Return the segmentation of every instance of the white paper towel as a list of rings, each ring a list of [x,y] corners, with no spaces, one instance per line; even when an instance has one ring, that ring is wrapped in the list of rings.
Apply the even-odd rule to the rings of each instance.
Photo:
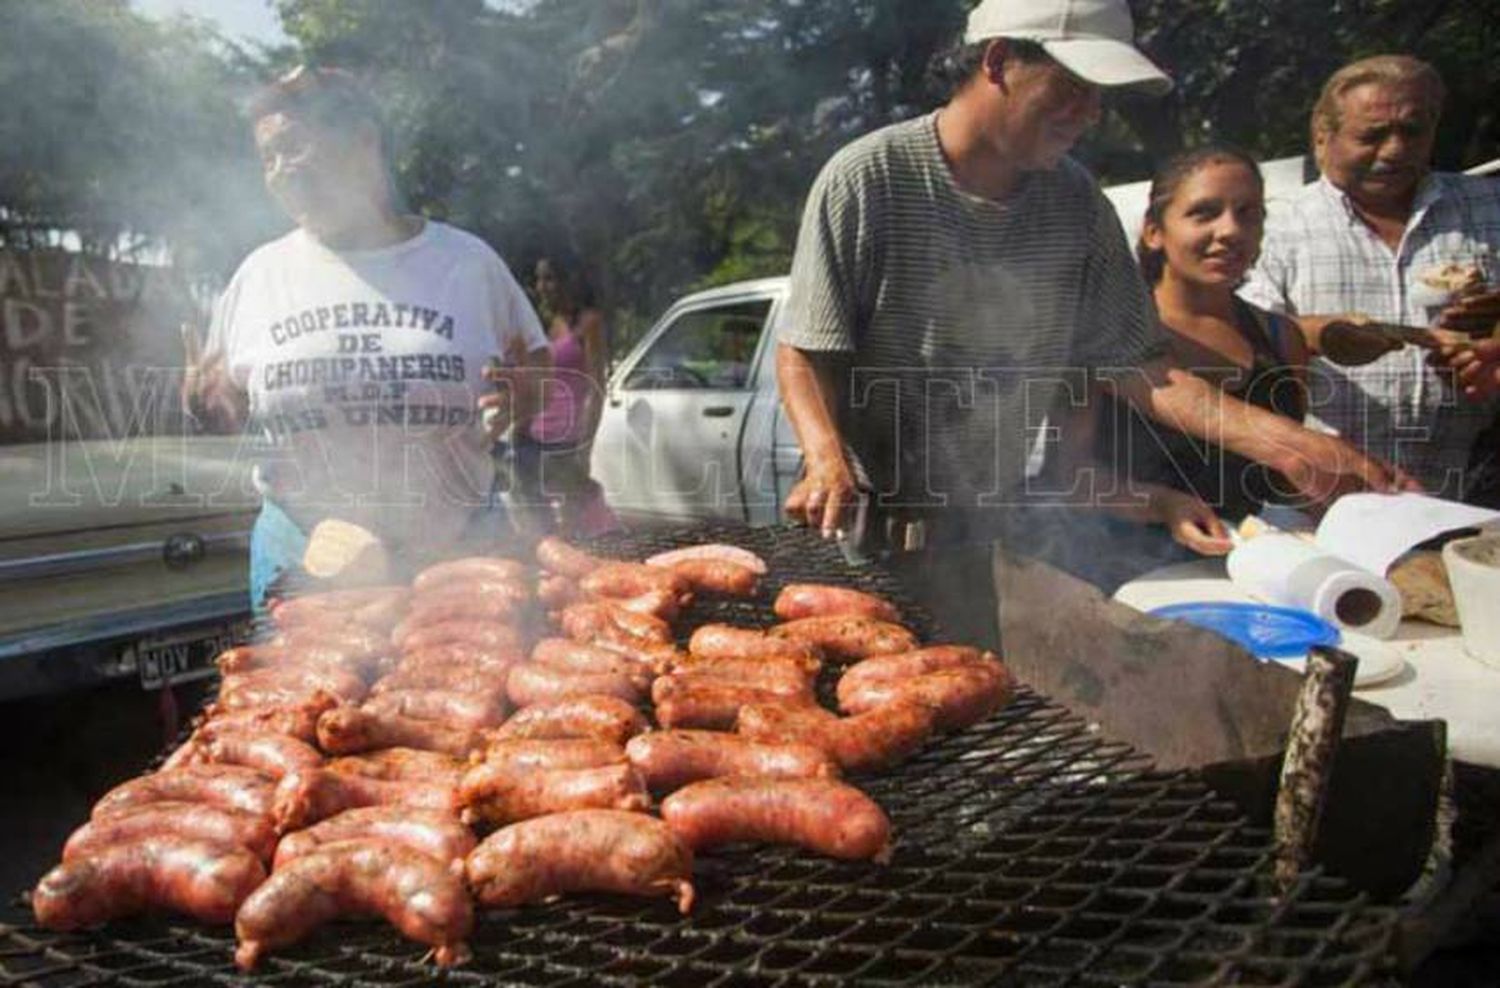
[[[1226,564],[1231,581],[1248,593],[1269,603],[1309,610],[1342,629],[1381,639],[1392,638],[1401,620],[1402,608],[1399,592],[1387,580],[1318,548],[1315,544],[1295,536],[1267,534],[1246,541],[1231,551]]]

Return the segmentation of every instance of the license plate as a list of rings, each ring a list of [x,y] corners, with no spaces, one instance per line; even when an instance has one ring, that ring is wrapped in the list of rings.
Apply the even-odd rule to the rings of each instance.
[[[132,655],[143,689],[158,689],[171,684],[186,682],[207,677],[215,671],[213,660],[223,651],[248,639],[250,628],[248,622],[205,629],[197,629],[144,638],[127,647],[125,661],[129,661]]]

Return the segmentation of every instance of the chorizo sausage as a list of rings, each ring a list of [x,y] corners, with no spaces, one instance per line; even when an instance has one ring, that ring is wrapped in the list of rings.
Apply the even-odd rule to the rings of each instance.
[[[504,692],[496,688],[485,692],[474,692],[438,689],[389,689],[367,699],[363,705],[364,709],[379,714],[388,714],[420,720],[439,721],[460,728],[481,728],[498,726],[505,719],[506,711]]]
[[[534,663],[568,672],[599,674],[604,673],[629,677],[643,688],[649,684],[649,680],[662,671],[663,662],[645,655],[629,655],[602,647],[560,638],[548,638],[539,641],[532,651],[531,658]]]
[[[576,580],[585,576],[594,569],[610,561],[583,551],[555,536],[546,536],[539,541],[535,549],[535,556],[541,567],[551,573]]]
[[[286,834],[348,810],[366,806],[389,805],[457,814],[456,791],[451,785],[406,780],[390,781],[330,771],[326,769],[312,769],[289,774],[277,784],[274,795],[272,814],[278,832]]]
[[[328,754],[357,754],[382,748],[403,747],[441,752],[462,757],[482,745],[482,736],[477,729],[351,707],[340,707],[327,712],[319,718],[317,729],[319,747]]]
[[[669,571],[681,577],[691,591],[728,596],[753,597],[757,591],[759,575],[753,570],[736,562],[707,559],[691,559],[679,562],[670,567]]]
[[[773,612],[785,622],[809,617],[858,616],[898,624],[901,620],[900,612],[890,601],[873,594],[844,587],[811,583],[793,583],[785,586],[778,595],[773,605]]]
[[[335,649],[353,656],[375,660],[383,658],[390,650],[389,634],[370,629],[346,625],[329,625],[322,624],[296,627],[280,631],[269,644],[292,651],[319,649]]]
[[[522,601],[514,597],[497,595],[483,596],[471,596],[466,593],[446,593],[418,600],[400,624],[400,628],[405,632],[449,621],[481,621],[508,622],[516,619],[522,608]]]
[[[388,692],[406,690],[437,690],[447,692],[486,695],[503,692],[510,665],[464,665],[444,666],[432,663],[403,664],[376,682],[371,689],[371,696],[378,696]]]
[[[626,755],[653,792],[668,792],[703,779],[734,775],[782,778],[832,778],[838,775],[837,765],[826,753],[810,745],[758,742],[736,735],[713,731],[666,730],[646,733],[633,738],[626,746]]]
[[[984,661],[928,673],[903,680],[870,682],[852,690],[841,691],[840,706],[849,712],[859,714],[899,701],[918,703],[933,709],[935,729],[948,732],[957,731],[987,718],[1008,704],[1012,691],[1012,682],[1004,666],[994,661]]]
[[[811,675],[815,675],[821,670],[823,657],[822,649],[814,643],[785,633],[774,636],[761,629],[738,627],[726,624],[709,624],[698,627],[690,638],[688,650],[691,655],[708,659],[732,659],[743,660],[782,659],[799,663]]]
[[[401,624],[392,632],[392,641],[401,652],[410,652],[446,643],[464,643],[495,650],[516,650],[522,647],[522,634],[512,626],[491,621],[456,619],[418,627]]]
[[[125,813],[146,804],[168,801],[202,803],[257,815],[266,815],[271,811],[274,783],[264,775],[250,768],[229,765],[189,766],[142,776],[126,781],[108,792],[94,804],[91,820],[102,820]]]
[[[679,563],[703,560],[728,562],[745,567],[761,577],[770,571],[764,559],[749,550],[736,546],[724,544],[702,544],[671,550],[653,555],[645,560],[647,565],[673,567]]]
[[[463,759],[444,753],[404,747],[394,747],[332,759],[325,766],[331,771],[387,781],[421,781],[457,785],[468,763]]]
[[[115,919],[158,910],[182,914],[209,925],[231,923],[242,902],[265,880],[266,872],[261,860],[245,847],[172,835],[158,835],[116,844],[89,855],[59,865],[42,878],[31,895],[33,911],[39,925],[50,930],[69,931],[96,926]]]
[[[903,702],[890,704],[855,716],[842,718],[816,706],[752,705],[742,708],[736,728],[738,733],[755,740],[805,743],[823,750],[833,758],[844,772],[859,772],[892,764],[912,754],[930,737],[934,728],[934,712],[921,704]]]
[[[680,663],[671,675],[682,683],[711,682],[752,687],[787,696],[812,695],[813,680],[796,664],[783,660],[701,660]]]
[[[769,635],[810,641],[820,646],[828,657],[856,661],[873,656],[911,651],[918,647],[915,633],[900,625],[860,616],[804,617],[769,629]]]
[[[448,668],[456,666],[473,667],[480,670],[486,667],[505,667],[524,658],[524,652],[519,643],[502,647],[487,646],[463,641],[453,641],[445,643],[404,650],[395,668],[400,669],[432,665]]]
[[[612,742],[593,738],[567,738],[544,740],[500,740],[492,742],[484,753],[483,761],[497,766],[502,770],[514,773],[521,772],[592,768],[626,762],[625,751],[621,746]]]
[[[459,789],[459,802],[465,808],[464,820],[471,823],[478,820],[499,824],[505,824],[557,812],[582,809],[612,809],[643,812],[649,808],[650,801],[640,774],[627,763],[579,769],[559,769],[544,771],[513,771],[499,763],[486,761],[472,767],[465,775]]]
[[[527,575],[527,567],[518,560],[502,557],[475,556],[451,560],[432,565],[419,572],[413,581],[412,587],[420,595],[453,585],[465,585],[482,581],[512,583],[524,580]]]
[[[264,689],[273,690],[299,691],[310,694],[320,690],[342,700],[359,700],[366,694],[367,686],[363,678],[353,673],[335,668],[319,668],[291,665],[279,667],[271,667],[225,676],[220,687],[221,696]]]
[[[400,618],[409,603],[410,590],[403,586],[387,586],[315,593],[276,601],[269,608],[272,621],[280,628],[346,626],[388,631]]]
[[[733,728],[742,707],[752,704],[810,704],[814,701],[810,692],[789,696],[770,690],[708,680],[688,681],[676,676],[667,676],[659,679],[652,685],[656,719],[663,728],[671,729],[679,727],[728,730]]]
[[[530,706],[516,713],[491,734],[497,740],[589,738],[606,740],[622,747],[632,737],[647,729],[647,724],[642,714],[632,705],[616,697],[589,696]]]
[[[584,593],[605,598],[632,598],[651,593],[664,592],[681,602],[691,591],[688,581],[673,570],[653,567],[638,563],[610,561],[598,566],[577,580],[578,586]]]
[[[337,699],[324,693],[313,697],[311,702],[299,705],[251,707],[232,711],[223,710],[217,706],[211,707],[207,718],[198,729],[198,734],[210,729],[261,731],[283,734],[310,743],[315,742],[317,717],[337,704]]]
[[[693,783],[668,796],[661,804],[662,820],[694,851],[740,841],[791,844],[825,855],[846,860],[889,859],[890,823],[884,812],[868,796],[852,786],[830,779],[778,779],[731,777]]]
[[[215,729],[206,733],[199,744],[205,760],[210,763],[246,766],[275,780],[300,768],[317,767],[323,760],[321,754],[308,743],[286,735],[263,731],[259,732],[224,729]]]
[[[256,644],[236,646],[221,653],[215,660],[219,670],[225,676],[265,669],[301,666],[313,669],[329,669],[346,672],[367,680],[373,676],[379,664],[377,658],[331,645],[307,643],[294,648],[286,645]]]
[[[450,814],[404,806],[366,806],[345,811],[302,830],[287,834],[275,848],[274,869],[278,871],[291,861],[304,856],[325,845],[347,840],[374,839],[389,841],[428,855],[447,865],[458,875],[462,874],[463,861],[477,844],[473,832]]]
[[[166,835],[246,848],[263,861],[269,862],[276,847],[277,837],[270,818],[202,803],[164,801],[140,806],[127,812],[86,823],[71,834],[62,850],[62,860],[66,862],[93,855],[113,846],[147,837]]]
[[[537,597],[540,604],[548,610],[559,610],[571,604],[585,600],[587,596],[573,579],[558,575],[547,575],[538,580]]]
[[[333,843],[290,861],[284,869],[280,868],[245,900],[234,920],[239,944],[234,961],[243,970],[251,970],[266,952],[298,942],[323,923],[347,915],[376,915],[385,918],[406,937],[433,947],[435,960],[441,967],[461,963],[468,955],[465,941],[473,926],[472,904],[462,881],[443,864],[428,855],[389,841],[366,839]]]
[[[652,615],[633,612],[613,603],[601,601],[589,601],[568,606],[559,614],[559,623],[566,635],[577,641],[600,644],[616,642],[634,646],[671,645],[673,638],[670,626],[666,621]]]
[[[339,704],[339,698],[324,691],[284,681],[280,683],[270,682],[259,684],[232,682],[226,687],[222,686],[213,706],[213,710],[230,712],[273,707],[320,707],[327,708]]]
[[[574,673],[531,662],[514,665],[508,674],[506,690],[511,702],[518,708],[576,697],[593,696],[614,696],[631,703],[639,702],[643,695],[643,687],[638,679],[614,673]]]
[[[837,687],[840,697],[846,691],[857,690],[867,683],[906,679],[938,670],[955,668],[975,662],[996,659],[993,654],[970,646],[946,644],[925,647],[910,652],[871,657],[849,666],[842,674]]]
[[[665,823],[645,814],[608,810],[580,810],[540,817],[509,826],[486,838],[467,859],[466,870],[469,884],[479,902],[489,906],[508,907],[539,901],[564,893],[596,891],[675,899],[680,912],[686,916],[693,904],[692,854]]]

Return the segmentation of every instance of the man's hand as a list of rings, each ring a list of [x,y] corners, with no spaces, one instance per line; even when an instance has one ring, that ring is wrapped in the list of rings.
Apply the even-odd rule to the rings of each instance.
[[[1490,338],[1500,326],[1500,290],[1477,292],[1461,297],[1442,311],[1438,319],[1438,326],[1475,337]]]
[[[1500,337],[1466,343],[1445,345],[1433,355],[1432,361],[1435,366],[1455,371],[1457,384],[1465,398],[1476,401],[1486,401],[1500,396]]]
[[[1153,487],[1150,493],[1150,516],[1166,527],[1175,542],[1204,556],[1222,556],[1230,551],[1233,544],[1224,523],[1206,503],[1196,496],[1167,487]]]
[[[1302,429],[1295,433],[1292,447],[1272,465],[1293,484],[1296,493],[1311,503],[1328,505],[1344,494],[1368,490],[1381,493],[1408,491],[1422,492],[1421,485],[1402,470],[1365,454],[1349,443],[1337,437]]]
[[[182,388],[181,397],[183,409],[209,432],[224,434],[237,432],[243,427],[248,417],[248,397],[235,383],[230,375],[222,352],[212,352],[186,367]]]
[[[808,459],[803,477],[794,486],[789,495],[785,508],[787,515],[796,521],[819,529],[824,538],[833,537],[839,530],[845,513],[856,504],[858,497],[857,484],[853,473],[843,456],[830,456]]]

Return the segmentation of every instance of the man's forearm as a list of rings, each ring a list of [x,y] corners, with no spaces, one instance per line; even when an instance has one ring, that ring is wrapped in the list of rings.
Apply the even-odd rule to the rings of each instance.
[[[777,381],[783,404],[805,458],[813,460],[843,455],[843,439],[838,426],[835,405],[837,386],[831,362],[819,361],[804,351],[778,343],[776,358]]]

